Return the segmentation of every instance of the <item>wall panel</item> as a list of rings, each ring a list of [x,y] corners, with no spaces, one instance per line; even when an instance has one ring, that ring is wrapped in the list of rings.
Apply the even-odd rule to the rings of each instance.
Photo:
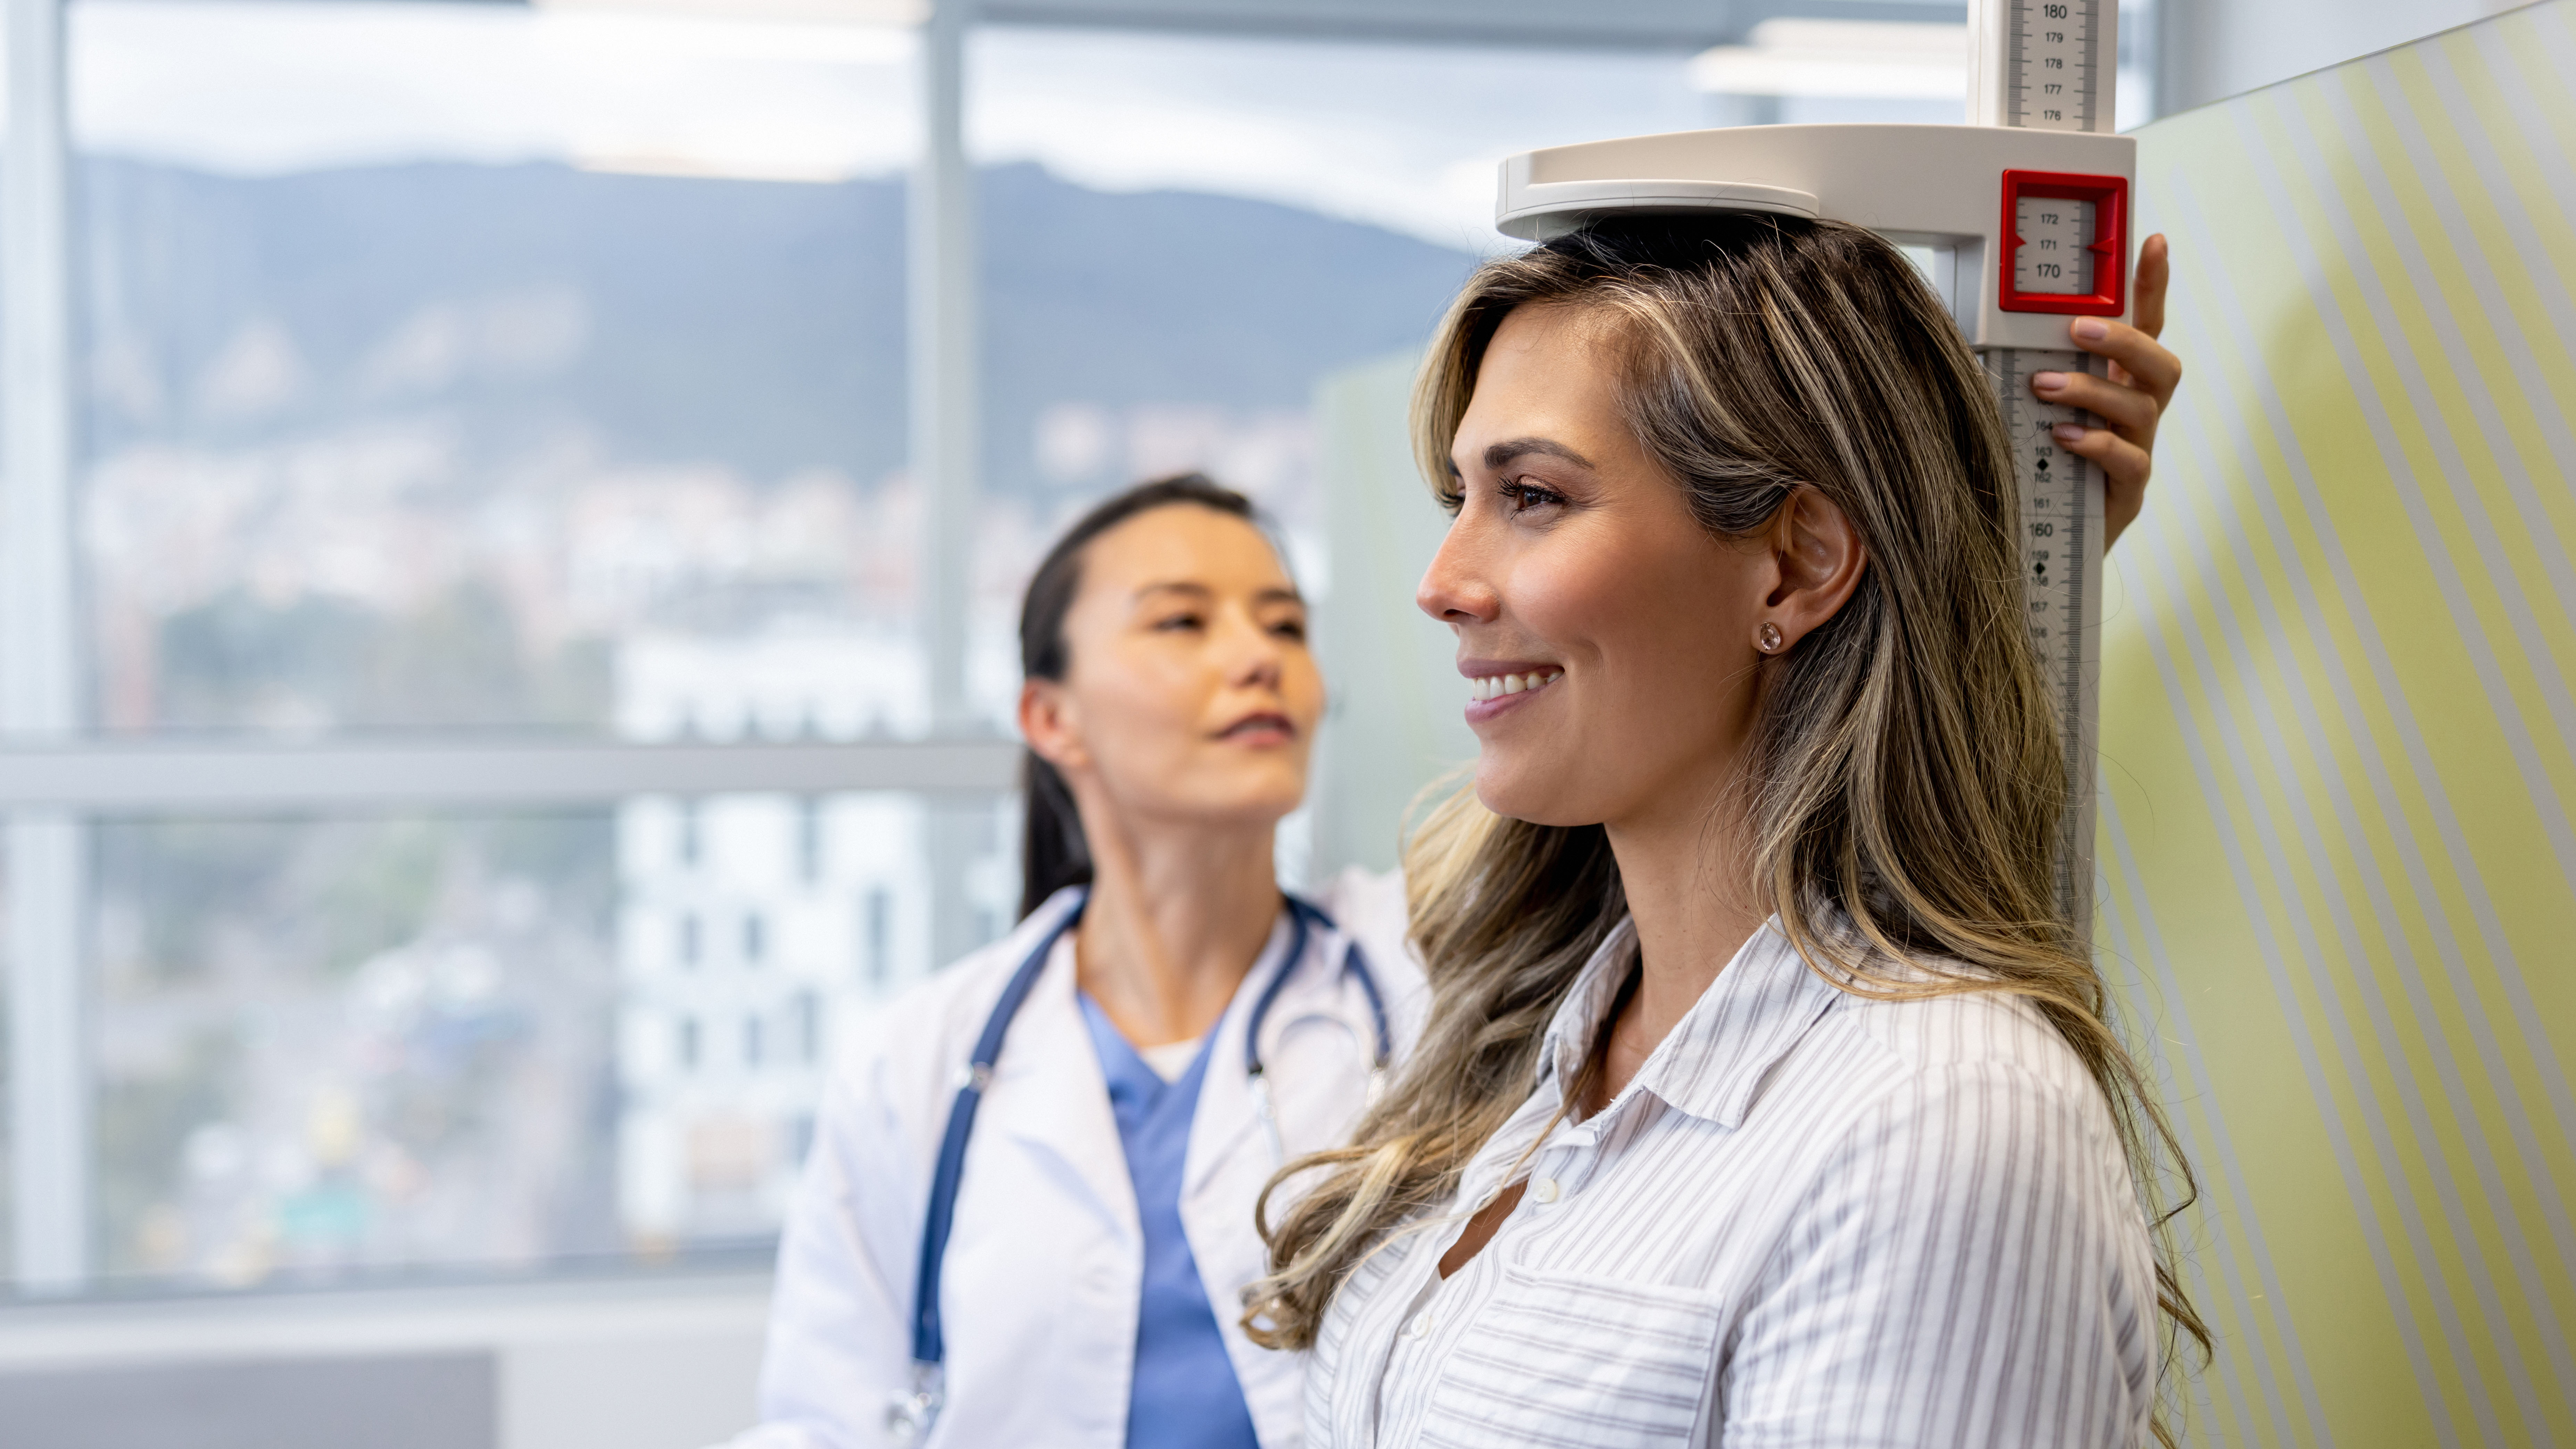
[[[2221,1336],[2217,1362],[2191,1386],[2196,1443],[2536,1445],[2576,1441],[2576,1094],[2576,947],[2576,493],[2576,303],[2576,5],[2558,0],[2154,124],[2140,133],[2142,220],[2175,240],[2172,343],[2191,369],[2163,436],[2152,506],[2112,558],[2105,639],[2101,947],[2132,998],[2131,1027],[2166,1082],[2204,1197],[2183,1226],[2195,1294]]]

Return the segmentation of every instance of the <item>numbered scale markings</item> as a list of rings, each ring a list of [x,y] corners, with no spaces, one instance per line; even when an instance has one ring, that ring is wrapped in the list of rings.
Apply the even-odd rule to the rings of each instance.
[[[2093,427],[2091,416],[2073,408],[2040,402],[2030,391],[2029,378],[2039,371],[2083,371],[2091,358],[2080,352],[1997,348],[1982,355],[1995,381],[2013,448],[2020,493],[2026,623],[2064,720],[2067,811],[2059,863],[2059,894],[2079,923],[2088,921],[2091,895],[2100,588],[2104,494],[2096,468],[2056,444],[2052,429],[2063,422]]]
[[[2097,203],[2076,198],[2024,195],[2015,200],[2016,233],[2022,243],[2013,256],[2014,286],[2019,292],[2029,294],[2088,295],[2095,290],[2095,226]]]
[[[2076,350],[1991,348],[1980,354],[1995,382],[2012,443],[2020,493],[2026,621],[2061,713],[2067,797],[2058,867],[2058,892],[2080,936],[2091,931],[2104,485],[2096,467],[2056,445],[2052,430],[2061,423],[2096,424],[2077,409],[2039,402],[2028,383],[2035,372],[2097,370],[2100,362]],[[2037,130],[2104,133],[2113,129],[2118,15],[2116,0],[1971,0],[1971,28],[1980,50],[1972,64],[1992,79],[1979,82],[1971,100],[1987,123]],[[2003,279],[2007,309],[2117,315],[2125,292],[2123,267],[2126,245],[2125,192],[2066,184],[2082,178],[2052,176],[2007,192],[2012,238]],[[2098,241],[2119,255],[2094,250]]]
[[[2004,121],[2007,125],[2036,129],[2093,132],[2108,129],[2110,77],[2106,68],[2117,60],[2102,54],[2098,0],[2011,0],[2004,33],[2007,84]]]

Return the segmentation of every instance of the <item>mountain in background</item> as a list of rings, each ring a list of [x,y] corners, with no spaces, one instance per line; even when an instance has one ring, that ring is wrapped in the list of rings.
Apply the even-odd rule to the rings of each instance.
[[[564,417],[580,418],[622,456],[639,461],[718,461],[762,478],[820,465],[868,482],[901,468],[905,454],[904,185],[894,178],[821,186],[594,174],[558,165],[419,164],[242,178],[104,158],[83,167],[93,455],[143,441],[221,449],[430,406],[472,419],[469,446],[503,456]],[[1316,378],[1347,363],[1420,343],[1472,262],[1468,256],[1374,227],[1264,202],[1176,192],[1102,194],[1023,165],[987,170],[979,181],[987,487],[1007,494],[1041,486],[1036,431],[1049,408],[1195,405],[1241,411],[1304,409]]]

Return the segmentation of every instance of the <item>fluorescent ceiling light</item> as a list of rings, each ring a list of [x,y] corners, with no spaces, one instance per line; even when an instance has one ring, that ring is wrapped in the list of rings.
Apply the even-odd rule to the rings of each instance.
[[[1965,96],[1968,47],[1965,25],[1794,19],[1767,20],[1753,28],[1747,45],[1715,47],[1696,56],[1689,65],[1693,85],[1706,92],[1761,96],[1956,100]]]
[[[738,21],[774,21],[809,24],[917,26],[928,17],[930,0],[532,0],[537,9],[568,12],[603,12]]]

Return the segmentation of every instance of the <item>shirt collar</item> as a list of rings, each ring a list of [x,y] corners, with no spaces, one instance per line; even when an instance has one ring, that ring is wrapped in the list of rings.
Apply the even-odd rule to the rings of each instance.
[[[1748,939],[1637,1073],[1628,1090],[1648,1092],[1675,1109],[1731,1129],[1741,1124],[1764,1078],[1842,994],[1809,968],[1782,931],[1776,915]],[[1570,1084],[1581,1068],[1636,956],[1633,922],[1624,918],[1584,967],[1550,1025],[1542,1049],[1542,1074]]]
[[[1541,1057],[1541,1082],[1554,1078],[1562,1092],[1575,1080],[1636,956],[1633,919],[1623,916],[1579,971],[1574,985],[1557,1008],[1543,1037]]]

